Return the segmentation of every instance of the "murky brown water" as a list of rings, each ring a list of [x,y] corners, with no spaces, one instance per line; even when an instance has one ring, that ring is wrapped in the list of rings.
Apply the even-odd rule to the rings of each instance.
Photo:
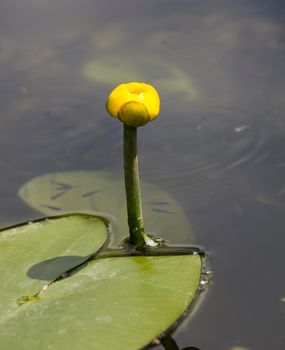
[[[13,0],[2,0],[0,6],[0,135],[1,194],[0,217],[2,226],[35,217],[36,213],[16,195],[20,187],[33,177],[47,173],[78,170],[94,170],[122,174],[122,126],[106,114],[105,101],[110,90],[118,83],[135,80],[153,83],[160,92],[162,103],[161,116],[153,123],[140,130],[139,137],[141,175],[143,180],[159,186],[179,203],[191,223],[197,244],[209,251],[214,275],[213,284],[199,310],[174,336],[180,347],[194,346],[202,350],[225,350],[238,345],[254,350],[283,350],[285,346],[284,324],[285,310],[284,257],[285,233],[285,149],[284,145],[285,77],[284,73],[285,43],[285,7],[282,1],[194,1],[176,0],[137,1]],[[173,235],[170,242],[193,244],[193,232]]]

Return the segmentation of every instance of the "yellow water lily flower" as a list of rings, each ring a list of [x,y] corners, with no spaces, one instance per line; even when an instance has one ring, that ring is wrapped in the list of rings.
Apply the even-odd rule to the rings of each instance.
[[[160,99],[158,94],[154,87],[148,84],[136,82],[132,82],[118,85],[109,95],[106,105],[107,110],[111,116],[118,119],[125,124],[130,126],[137,127],[142,126],[153,120],[158,116],[160,109]]]

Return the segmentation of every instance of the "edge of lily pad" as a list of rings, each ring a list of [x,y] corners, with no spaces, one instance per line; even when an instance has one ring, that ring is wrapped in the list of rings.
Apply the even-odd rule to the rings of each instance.
[[[19,223],[4,227],[0,228],[0,235],[4,231],[15,228],[20,227],[31,224],[36,223],[42,222],[50,220],[63,218],[71,216],[79,216],[84,217],[82,216],[97,218],[101,220],[105,223],[106,227],[106,240],[99,249],[95,252],[89,254],[84,261],[68,270],[64,271],[64,273],[69,273],[69,272],[78,268],[90,260],[94,259],[97,255],[101,253],[110,243],[111,238],[112,220],[106,216],[94,214],[94,212],[90,211],[77,211],[75,212],[70,211],[62,213],[56,215],[48,216],[41,217],[29,220]],[[58,280],[62,276],[60,275],[48,283],[48,285]]]
[[[197,304],[201,302],[201,295],[206,292],[206,285],[202,282],[208,279],[204,277],[207,275],[206,270],[209,263],[206,257],[205,251],[201,250],[198,248],[200,253],[192,253],[199,255],[201,260],[201,271],[199,283],[198,287],[196,291],[195,295],[190,303],[186,308],[182,314],[166,329],[158,336],[153,340],[147,344],[139,350],[147,350],[152,348],[161,344],[161,340],[166,337],[172,335],[178,328],[188,317],[192,317],[197,311]],[[198,247],[189,247],[192,248],[196,248]],[[184,254],[187,255],[192,255],[190,254]],[[192,311],[195,309],[195,312]],[[186,248],[188,247],[183,247]]]
[[[23,221],[24,222],[17,223],[3,227],[0,227],[0,233],[6,230],[7,230],[19,227],[30,224],[47,220],[57,219],[66,217],[79,215],[80,216],[90,216],[95,217],[102,220],[106,225],[107,229],[107,239],[106,241],[110,239],[111,228],[112,222],[112,218],[104,213],[100,213],[100,215],[96,212],[88,210],[84,211],[85,210],[81,211],[62,211],[60,212],[62,213],[53,215],[36,217],[36,218]]]

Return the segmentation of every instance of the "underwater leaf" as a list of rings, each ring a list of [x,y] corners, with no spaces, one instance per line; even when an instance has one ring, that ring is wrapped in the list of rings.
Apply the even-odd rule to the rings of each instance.
[[[46,215],[52,215],[66,211],[90,210],[100,215],[110,215],[113,222],[112,233],[113,231],[113,246],[117,246],[128,234],[128,229],[126,217],[126,206],[125,191],[123,179],[116,177],[110,173],[97,171],[71,171],[65,172],[46,174],[32,179],[22,186],[19,191],[19,195],[29,206]],[[181,206],[177,203],[173,197],[155,185],[143,182],[142,185],[142,196],[145,227],[146,231],[157,232],[162,237],[170,241],[173,240],[180,243],[186,243],[190,240],[194,241],[194,234],[189,222]],[[175,231],[175,237],[172,235]]]
[[[93,254],[101,249],[108,237],[108,229],[106,223],[100,218],[94,216],[82,214],[73,214],[62,217],[56,217],[44,220],[40,220],[6,229],[0,231],[0,308],[0,318],[1,324],[18,312],[18,308],[21,303],[37,294],[45,284],[60,276],[63,273],[83,263]]]
[[[165,100],[166,101],[169,96],[183,96],[184,101],[197,101],[200,97],[200,93],[198,87],[190,76],[190,72],[185,73],[185,71],[180,67],[164,59],[154,56],[138,54],[136,56],[133,52],[131,57],[116,55],[99,56],[95,59],[88,61],[82,70],[83,76],[87,79],[96,83],[104,83],[113,86],[117,85],[125,81],[152,81]]]
[[[19,307],[9,314],[1,312],[0,336],[2,347],[6,349],[21,350],[30,349],[91,350],[96,349],[123,350],[136,350],[145,347],[171,326],[175,325],[175,321],[182,316],[196,297],[200,281],[201,269],[201,257],[198,253],[191,255],[167,256],[143,256],[100,258],[96,258],[70,277],[54,283],[45,290],[41,292],[38,299],[27,303]]]

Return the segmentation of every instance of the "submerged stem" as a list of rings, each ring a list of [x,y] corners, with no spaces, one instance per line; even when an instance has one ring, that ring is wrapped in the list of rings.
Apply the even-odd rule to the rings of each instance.
[[[130,237],[130,244],[134,245],[138,249],[142,249],[146,245],[144,227],[144,223],[143,219],[141,198],[138,167],[137,146],[137,128],[130,126],[124,124],[124,164],[125,184],[127,205],[128,221]]]

